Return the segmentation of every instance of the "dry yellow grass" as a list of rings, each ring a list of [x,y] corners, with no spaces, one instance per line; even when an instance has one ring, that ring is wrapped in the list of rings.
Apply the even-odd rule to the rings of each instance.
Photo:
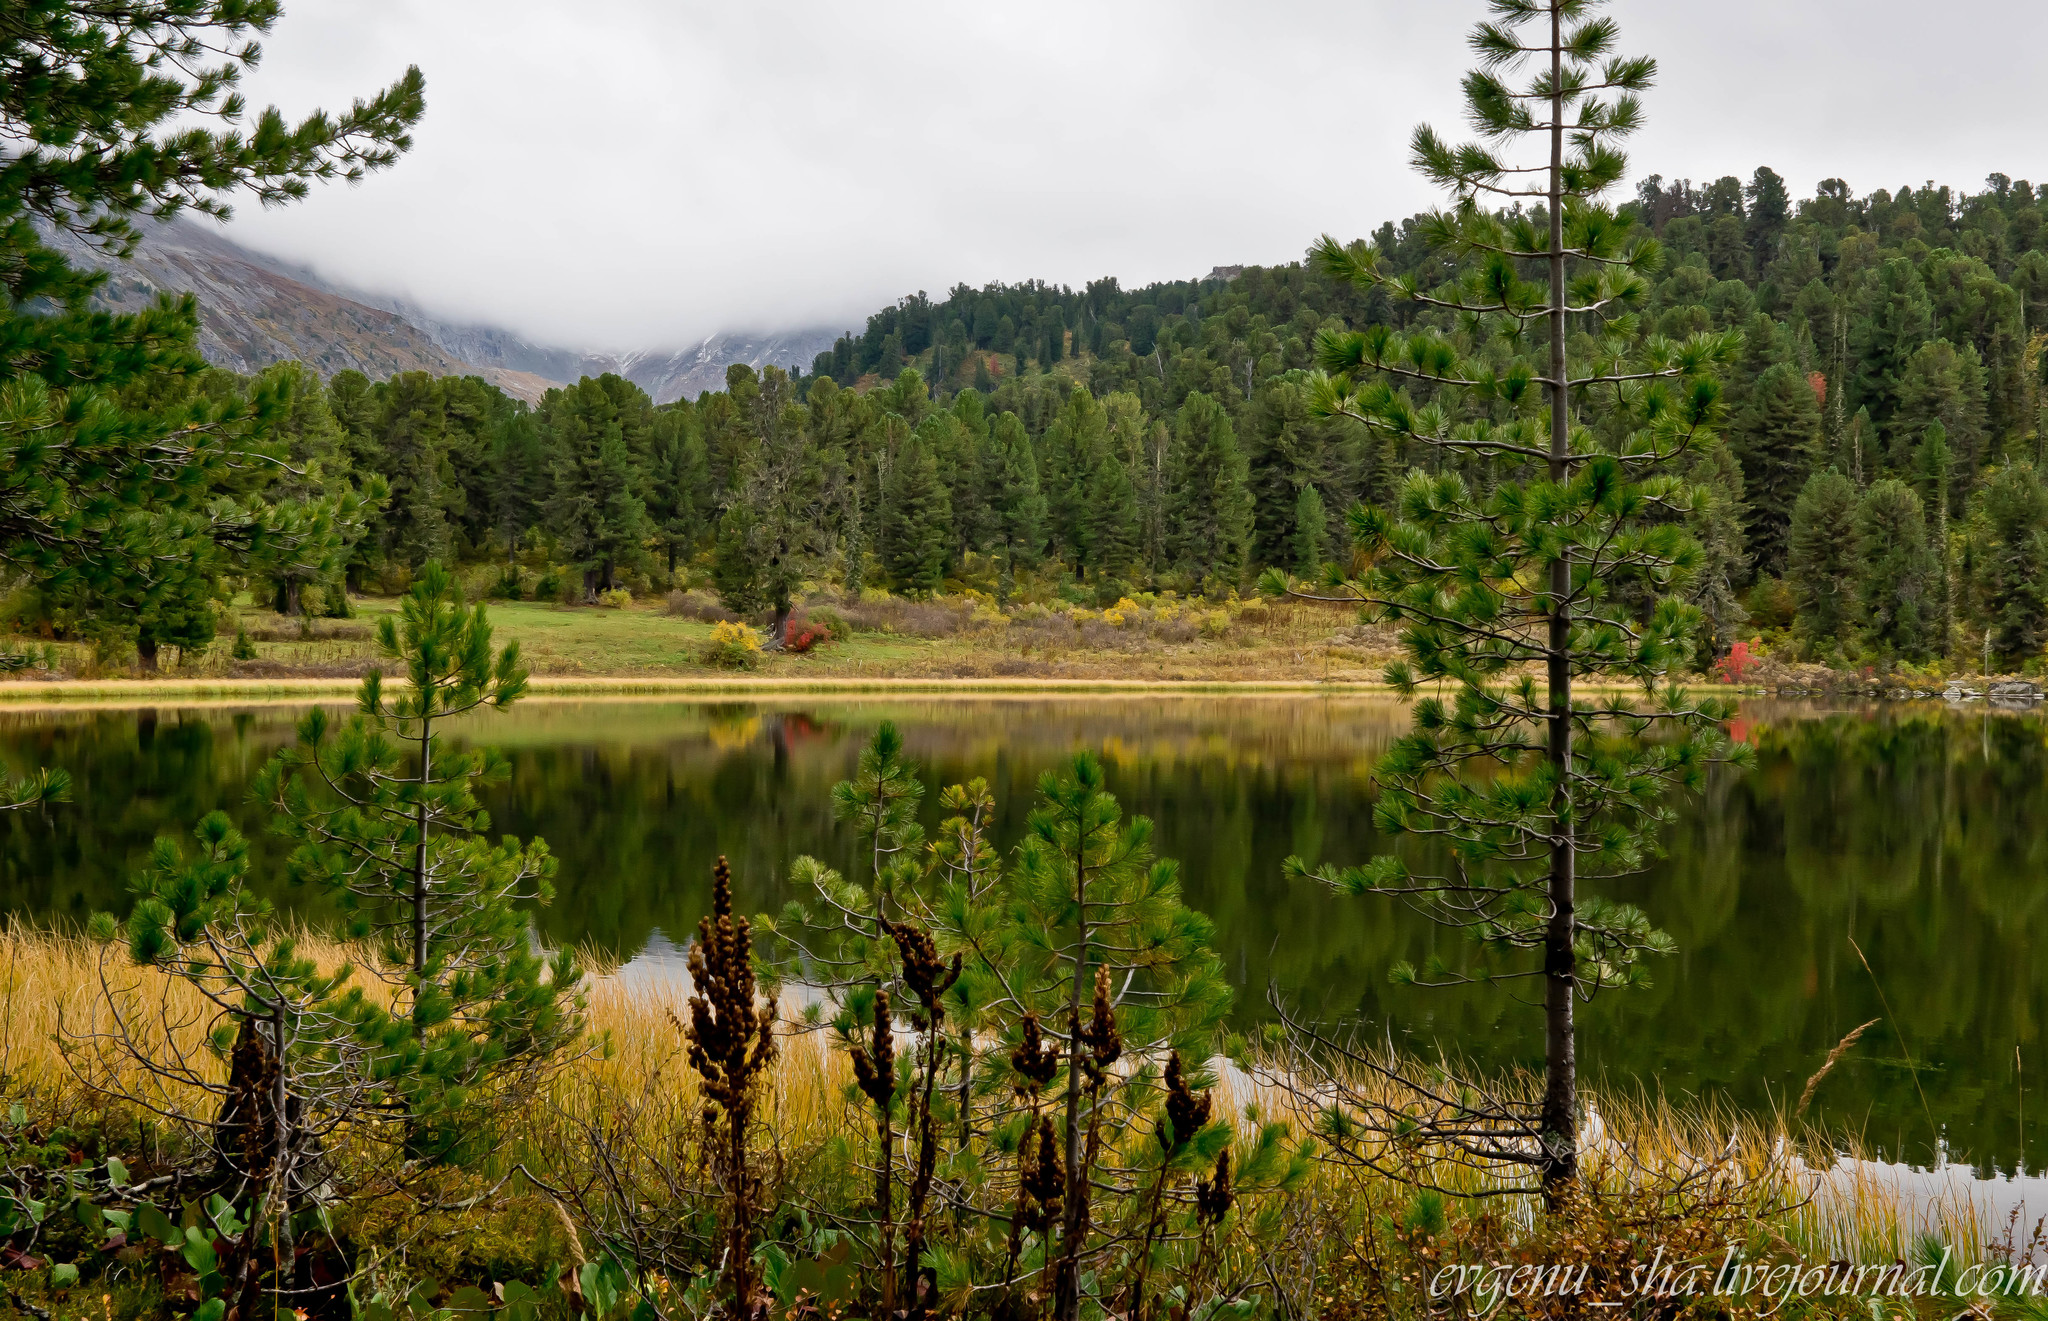
[[[1790,1141],[1783,1122],[1710,1107],[1678,1108],[1658,1097],[1613,1092],[1588,1095],[1586,1171],[1599,1187],[1642,1190],[1688,1175],[1733,1181],[1767,1218],[1759,1229],[1812,1256],[1869,1261],[1909,1255],[1925,1236],[1937,1236],[1965,1260],[1981,1255],[1998,1227],[1968,1173],[1926,1174],[1849,1158],[1808,1166],[1796,1152],[1831,1148],[1810,1131]],[[214,1013],[185,982],[129,964],[120,945],[103,946],[81,934],[10,925],[0,930],[0,1088],[44,1116],[62,1116],[71,1123],[133,1124],[133,1096],[202,1122],[214,1106],[197,1088],[164,1083],[109,1046],[111,1028],[123,1026],[145,1054],[181,1056],[203,1080],[220,1081],[225,1067],[203,1045]],[[592,1130],[630,1125],[644,1152],[660,1153],[693,1127],[701,1108],[680,1030],[689,991],[685,979],[598,974],[587,983],[589,1042],[521,1115],[505,1155],[551,1161],[558,1172]],[[814,1150],[834,1137],[860,1141],[868,1123],[847,1088],[850,1068],[819,1033],[784,1037],[760,1118],[781,1150]],[[1299,1132],[1314,1127],[1306,1107],[1268,1074],[1247,1074],[1224,1066],[1218,1088],[1227,1112],[1291,1119]],[[1488,1177],[1445,1152],[1410,1147],[1404,1162],[1412,1177],[1450,1189],[1478,1190]],[[1394,1084],[1377,1078],[1347,1085],[1379,1106],[1414,1105]],[[347,948],[317,933],[304,933],[301,947],[325,966],[345,960]],[[1504,1093],[1531,1089],[1533,1077],[1497,1080]],[[1516,1214],[1534,1215],[1532,1198],[1521,1201]],[[1377,1178],[1325,1171],[1322,1178]]]

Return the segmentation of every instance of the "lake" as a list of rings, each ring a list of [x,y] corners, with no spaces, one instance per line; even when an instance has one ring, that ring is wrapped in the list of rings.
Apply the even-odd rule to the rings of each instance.
[[[1286,855],[1349,863],[1385,846],[1370,827],[1371,765],[1407,722],[1405,708],[1384,697],[1111,695],[1098,697],[702,702],[537,699],[462,726],[510,754],[512,779],[487,794],[496,832],[543,836],[561,861],[557,902],[537,918],[552,939],[586,943],[647,969],[674,958],[707,904],[712,859],[730,856],[749,911],[780,904],[791,859],[806,852],[848,867],[852,841],[831,819],[828,794],[881,720],[896,720],[929,785],[927,818],[937,821],[936,786],[984,775],[998,797],[1000,843],[1018,839],[1037,776],[1083,746],[1100,752],[1125,809],[1154,817],[1161,854],[1181,860],[1188,901],[1214,916],[1244,1023],[1270,1018],[1269,984],[1316,1015],[1354,1020],[1415,1050],[1449,1049],[1484,1067],[1541,1062],[1541,1016],[1500,987],[1424,990],[1389,985],[1388,965],[1441,951],[1455,966],[1465,944],[1380,898],[1346,899],[1280,877]],[[1583,1011],[1582,1061],[1603,1081],[1767,1109],[1793,1099],[1832,1045],[1861,1022],[1882,1019],[1821,1088],[1816,1114],[1889,1158],[1927,1163],[1939,1154],[2005,1172],[2048,1162],[2048,1095],[2023,1120],[2027,1078],[2048,1078],[2036,1027],[2048,1000],[2032,946],[2048,929],[2048,722],[2038,715],[1915,703],[1830,706],[1752,700],[1734,728],[1759,754],[1754,772],[1719,775],[1680,811],[1664,860],[1614,889],[1675,936],[1680,952],[1652,967],[1652,987],[1602,995]],[[74,802],[0,821],[0,910],[14,917],[81,921],[95,910],[127,911],[126,880],[157,833],[183,833],[210,808],[225,807],[256,840],[259,859],[273,869],[283,850],[243,795],[258,766],[291,735],[297,707],[190,706],[150,709],[0,709],[0,751],[10,768],[63,765],[75,776]]]

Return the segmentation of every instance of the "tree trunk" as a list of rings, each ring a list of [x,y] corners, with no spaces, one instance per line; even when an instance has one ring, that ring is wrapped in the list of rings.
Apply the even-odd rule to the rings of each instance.
[[[1078,1315],[1078,1265],[1081,1240],[1088,1230],[1088,1172],[1082,1159],[1081,1098],[1081,1006],[1088,991],[1088,933],[1086,915],[1086,854],[1088,838],[1085,828],[1078,833],[1076,878],[1077,934],[1074,975],[1070,992],[1068,1068],[1065,1123],[1067,1178],[1059,1266],[1055,1277],[1054,1321],[1075,1321]]]
[[[787,641],[788,627],[793,609],[792,603],[786,599],[776,603],[770,632],[769,649],[777,651],[783,650]]]
[[[1550,912],[1544,941],[1544,989],[1546,1028],[1545,1089],[1540,1118],[1542,1179],[1546,1202],[1554,1207],[1567,1197],[1578,1176],[1574,998],[1576,986],[1575,841],[1570,777],[1572,749],[1570,623],[1571,564],[1565,557],[1551,565],[1547,673],[1549,700],[1547,756],[1556,779],[1550,802],[1553,834],[1549,883]],[[1563,217],[1564,110],[1562,90],[1561,13],[1555,0],[1551,8],[1551,154],[1549,184],[1549,298],[1551,442],[1548,472],[1553,483],[1567,482],[1570,422]]]
[[[139,632],[136,645],[139,669],[149,673],[158,672],[159,643],[153,633],[146,627]]]
[[[428,788],[431,784],[431,719],[421,719],[419,783],[422,791],[416,810],[416,840],[410,899],[411,909],[412,970],[416,977],[424,977],[428,959],[428,904],[430,892],[427,863],[429,827],[428,818]],[[418,992],[416,988],[415,997],[417,1010]]]
[[[877,1106],[877,1134],[879,1163],[876,1178],[876,1211],[879,1228],[878,1234],[879,1278],[883,1317],[893,1317],[896,1310],[895,1233],[892,1200],[893,1133],[891,1112],[887,1103]]]

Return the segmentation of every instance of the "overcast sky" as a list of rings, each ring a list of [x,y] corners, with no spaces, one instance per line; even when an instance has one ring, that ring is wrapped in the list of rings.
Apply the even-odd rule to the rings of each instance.
[[[1354,236],[1437,200],[1405,167],[1405,140],[1418,119],[1461,130],[1455,88],[1480,0],[872,0],[865,4],[747,0],[289,0],[247,92],[292,112],[345,105],[417,62],[426,73],[428,108],[410,155],[357,188],[331,186],[284,210],[239,206],[233,236],[354,285],[410,296],[436,314],[500,324],[549,343],[607,349],[674,347],[715,332],[847,325],[902,293],[1036,277],[1075,285],[1108,274],[1129,284],[1205,274],[1213,265],[1291,261],[1319,231]],[[1842,176],[1859,192],[1934,179],[1975,190],[1988,172],[2048,179],[2048,143],[2036,62],[2048,42],[2048,4],[2019,0],[1615,0],[1626,49],[1656,56],[1662,72],[1631,154],[1638,171],[1705,180],[1769,163],[1803,196],[1823,177]]]

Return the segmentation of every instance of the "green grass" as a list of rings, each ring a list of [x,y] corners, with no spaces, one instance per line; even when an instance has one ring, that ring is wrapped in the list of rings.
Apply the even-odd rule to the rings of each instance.
[[[909,691],[1013,692],[1159,689],[1176,691],[1365,690],[1378,689],[1385,656],[1331,643],[1349,615],[1299,605],[1230,607],[1227,626],[1183,641],[1163,641],[1138,629],[1090,633],[1090,641],[1048,649],[1042,637],[990,614],[952,636],[934,638],[883,632],[855,632],[802,655],[764,653],[750,670],[721,669],[705,662],[713,625],[670,613],[662,600],[641,600],[620,609],[526,601],[491,601],[490,615],[499,643],[518,641],[538,693],[575,694]],[[57,668],[0,684],[0,703],[134,701],[142,693],[200,699],[302,699],[310,694],[350,693],[365,670],[382,662],[374,639],[379,620],[397,611],[396,597],[353,597],[353,618],[300,621],[255,605],[243,594],[206,652],[183,656],[168,651],[155,675],[95,656],[84,644],[56,644]],[[237,629],[248,631],[256,653],[254,661],[233,660]]]

